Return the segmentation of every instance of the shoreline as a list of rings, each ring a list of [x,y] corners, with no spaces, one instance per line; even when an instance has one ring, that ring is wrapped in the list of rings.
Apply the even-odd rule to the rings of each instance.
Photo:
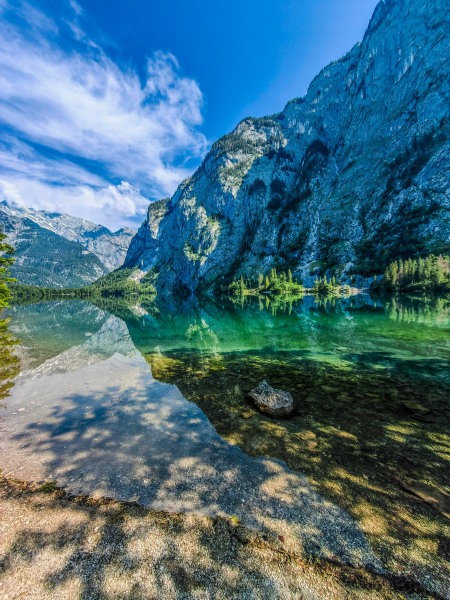
[[[7,478],[0,471],[0,504],[2,515],[0,546],[0,589],[5,598],[68,598],[161,597],[212,598],[238,598],[249,592],[260,598],[285,598],[305,594],[312,598],[368,598],[368,589],[372,598],[398,598],[400,593],[424,594],[418,597],[434,597],[418,583],[403,576],[375,574],[363,569],[340,565],[324,560],[309,561],[305,556],[291,554],[283,548],[284,538],[268,532],[252,530],[230,519],[151,510],[132,502],[122,502],[107,498],[95,498],[85,495],[71,495],[51,482],[40,484]]]

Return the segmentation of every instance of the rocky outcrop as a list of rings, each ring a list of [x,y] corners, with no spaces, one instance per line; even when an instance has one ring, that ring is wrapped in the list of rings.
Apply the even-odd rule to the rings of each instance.
[[[249,392],[250,397],[258,408],[262,412],[276,418],[285,417],[292,415],[295,409],[291,393],[272,388],[266,381],[262,381],[258,386]]]
[[[160,293],[177,291],[184,295],[221,284],[242,273],[267,272],[272,266],[289,267],[307,283],[319,271],[333,270],[344,278],[352,271],[367,275],[381,271],[392,258],[450,249],[450,79],[450,8],[446,0],[382,0],[377,7],[364,37],[347,55],[323,69],[311,84],[305,97],[291,100],[281,113],[269,117],[244,119],[233,132],[216,142],[195,175],[181,184],[172,198],[150,213],[130,247],[125,264],[153,268],[159,275],[157,283]]]
[[[134,233],[131,229],[123,229],[113,232],[104,227],[70,215],[41,211],[0,202],[0,228],[8,235],[8,241],[16,248],[15,261],[12,270],[13,275],[22,283],[33,285],[42,285],[52,287],[76,287],[88,284],[122,265],[129,245]]]
[[[156,202],[151,203],[148,208],[147,217],[130,243],[124,263],[124,267],[128,267],[137,266],[146,271],[152,268],[156,259],[159,247],[160,232],[159,227],[162,220],[167,215],[170,198],[166,198]]]

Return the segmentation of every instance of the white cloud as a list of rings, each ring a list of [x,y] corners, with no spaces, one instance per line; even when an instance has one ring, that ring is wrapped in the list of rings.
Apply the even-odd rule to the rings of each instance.
[[[83,14],[83,11],[80,5],[74,0],[69,0],[70,7],[72,8],[76,15],[77,16],[79,16]]]
[[[140,192],[129,183],[123,180],[119,185],[108,184],[102,187],[95,187],[83,184],[77,185],[52,186],[37,179],[26,177],[16,177],[14,181],[3,179],[0,175],[0,196],[9,202],[24,206],[29,206],[51,211],[66,212],[106,226],[112,230],[127,226],[135,229],[140,223],[148,205],[148,199],[140,194]],[[68,205],[73,209],[68,211]],[[34,200],[40,198],[39,202]]]
[[[201,124],[202,95],[197,82],[182,75],[176,58],[171,54],[156,52],[147,62],[146,81],[142,83],[135,71],[119,67],[95,44],[83,37],[79,25],[80,7],[72,0],[71,4],[74,14],[72,31],[78,40],[83,39],[83,51],[63,51],[58,44],[57,25],[45,15],[23,3],[19,5],[20,17],[28,20],[33,29],[10,24],[4,14],[0,16],[0,122],[3,126],[3,145],[0,149],[0,177],[27,203],[37,207],[45,207],[57,201],[59,209],[86,217],[91,205],[94,214],[101,205],[114,221],[112,213],[117,212],[117,222],[140,211],[145,212],[144,194],[155,198],[173,193],[176,185],[190,173],[179,165],[186,156],[199,158],[206,150],[206,139],[196,128]],[[114,187],[109,181],[131,181]],[[68,204],[64,207],[60,206],[62,199]]]

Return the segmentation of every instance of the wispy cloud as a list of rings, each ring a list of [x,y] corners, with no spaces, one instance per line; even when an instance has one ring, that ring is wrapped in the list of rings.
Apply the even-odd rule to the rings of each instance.
[[[87,39],[79,25],[80,7],[72,0],[72,33],[76,41],[70,49],[62,49],[58,23],[25,3],[0,3],[0,123],[2,136],[0,177],[3,195],[14,193],[17,202],[72,212],[89,218],[99,210],[99,215],[109,214],[109,224],[117,225],[145,210],[146,201],[143,195],[155,198],[172,193],[179,182],[189,174],[182,166],[185,157],[199,158],[205,152],[206,140],[197,128],[202,122],[202,94],[196,81],[182,74],[176,58],[168,53],[156,52],[147,60],[145,82],[131,69],[125,69],[115,63],[92,41]]]

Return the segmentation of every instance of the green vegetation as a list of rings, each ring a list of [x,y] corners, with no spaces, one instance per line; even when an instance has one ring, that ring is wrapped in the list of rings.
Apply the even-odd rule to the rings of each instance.
[[[276,114],[265,116],[259,117],[255,117],[251,116],[244,119],[253,123],[255,127],[260,128],[265,127],[267,128],[278,127],[277,120],[280,113],[274,113]]]
[[[334,276],[329,280],[325,274],[322,278],[316,278],[314,283],[313,292],[316,296],[340,296],[346,295],[350,293],[350,286],[339,283]]]
[[[290,268],[287,273],[277,273],[276,269],[272,268],[269,274],[265,275],[259,273],[257,280],[245,280],[243,276],[231,283],[228,289],[229,293],[234,296],[238,296],[268,294],[277,296],[292,297],[302,297],[304,290],[303,285],[293,278]]]
[[[222,154],[227,153],[234,153],[241,152],[245,154],[254,154],[259,145],[254,139],[244,138],[236,132],[232,132],[223,136],[212,145],[212,151],[214,151]]]
[[[240,152],[249,155],[253,155],[255,151],[261,148],[261,143],[258,141],[249,137],[243,137],[241,133],[235,130],[216,141],[212,146],[212,151],[217,152],[221,154],[226,153],[235,153]],[[248,117],[242,120],[241,123],[246,122],[253,125],[255,129],[268,128],[272,129],[271,136],[272,143],[282,145],[283,137],[279,129],[278,119],[279,115],[272,115],[274,116],[256,118],[254,117]]]
[[[14,337],[11,334],[8,327],[9,319],[0,319],[0,407],[2,407],[2,400],[8,396],[10,390],[13,386],[15,377],[20,373],[20,360],[15,350],[18,340]]]
[[[154,273],[150,271],[143,277],[139,279],[136,269],[130,268],[119,269],[101,277],[90,285],[79,288],[51,288],[40,286],[31,286],[20,284],[12,285],[10,288],[12,296],[16,301],[31,300],[46,300],[66,298],[90,299],[113,298],[131,298],[135,297],[141,299],[153,300],[156,295],[156,291],[153,284],[156,277]]]
[[[99,295],[103,297],[123,297],[140,296],[152,297],[156,296],[156,291],[153,285],[157,275],[152,271],[147,272],[143,277],[139,278],[138,270],[131,268],[121,268],[106,275],[98,279],[90,287]]]
[[[444,117],[438,126],[434,126],[430,130],[414,136],[410,144],[406,147],[391,161],[386,166],[386,171],[388,176],[386,185],[385,198],[389,201],[391,194],[399,189],[410,187],[413,183],[414,179],[420,172],[428,162],[437,146],[445,141],[446,137],[443,129],[447,122]]]
[[[288,101],[286,106],[293,105],[299,105],[304,103],[305,101],[305,97],[296,97]]]
[[[46,481],[42,484],[38,488],[40,492],[45,493],[51,493],[57,490],[57,485],[56,481],[52,480],[50,481]]]
[[[82,245],[77,242],[69,240],[41,226],[26,218],[26,225],[21,231],[20,237],[15,241],[15,253],[16,259],[11,267],[11,276],[28,285],[39,285],[53,287],[65,286],[76,287],[87,285],[90,276],[98,277],[107,273],[107,269],[94,254],[85,250]]]
[[[420,205],[413,204],[409,201],[401,201],[399,197],[400,192],[414,185],[415,179],[428,163],[433,154],[448,138],[448,118],[443,118],[438,125],[426,132],[416,135],[408,146],[398,153],[394,159],[386,163],[385,168],[386,187],[380,198],[380,207],[386,208],[387,204],[396,198],[397,208],[389,221],[379,220],[374,223],[369,218],[373,209],[372,203],[368,204],[361,213],[363,229],[368,233],[356,247],[357,261],[355,265],[355,272],[368,276],[383,271],[387,265],[398,258],[406,259],[423,255],[427,251],[424,240],[423,230],[427,228],[431,217],[442,210],[441,204],[430,199]],[[448,251],[443,247],[441,251]]]
[[[6,240],[6,235],[0,231],[0,310],[7,307],[11,296],[8,284],[9,283],[16,281],[9,276],[9,271],[11,266],[14,261],[12,254],[14,254],[14,248],[3,240]]]
[[[304,286],[299,282],[293,278],[291,270],[279,273],[273,267],[268,275],[259,274],[257,280],[246,279],[241,275],[240,279],[236,279],[228,286],[228,293],[232,296],[242,298],[245,296],[257,296],[264,295],[282,299],[284,301],[289,301],[303,297],[305,290]],[[316,278],[313,288],[308,290],[318,297],[325,298],[348,296],[350,293],[350,287],[337,281],[334,275],[330,280],[325,276]]]
[[[154,201],[149,204],[149,208],[151,212],[162,209],[167,208],[170,203],[171,199],[170,197],[166,197],[159,200]]]
[[[358,260],[353,271],[361,275],[369,276],[383,271],[389,263],[399,258],[405,260],[411,257],[417,257],[424,254],[426,250],[421,228],[426,227],[432,214],[440,210],[439,204],[434,201],[425,206],[412,206],[408,203],[404,203],[399,207],[392,221],[379,223],[379,229],[372,234],[370,238],[366,238],[360,243],[355,246]]]
[[[450,258],[447,256],[438,256],[430,255],[430,256],[404,260],[400,259],[389,264],[384,275],[384,279],[382,284],[386,289],[396,291],[450,291]]]
[[[10,333],[8,327],[9,319],[0,319],[0,401],[8,396],[13,384],[15,377],[19,374],[20,368],[20,360],[14,350],[15,346],[18,342]],[[0,313],[9,306],[11,295],[8,284],[16,281],[9,276],[9,271],[13,261],[14,248],[5,241],[6,235],[0,231]]]

